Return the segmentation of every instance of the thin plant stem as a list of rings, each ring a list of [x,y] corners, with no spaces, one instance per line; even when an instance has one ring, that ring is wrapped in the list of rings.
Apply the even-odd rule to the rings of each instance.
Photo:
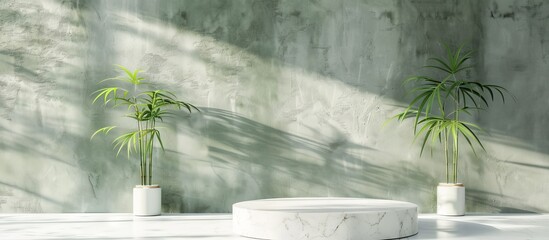
[[[454,142],[455,140],[453,151],[454,151],[453,166],[453,183],[457,183],[457,171],[459,152],[458,154],[459,146],[459,131],[456,130],[456,134],[454,137]],[[455,113],[454,117],[455,123],[456,125],[459,121],[459,111],[460,105],[459,90],[459,86],[457,86],[455,92],[456,95],[455,100]],[[452,74],[454,81],[457,81],[455,74]],[[465,101],[465,99],[462,100]]]
[[[148,169],[149,173],[148,177],[149,185],[152,185],[152,169],[153,153],[152,148],[153,150],[153,140],[152,138],[149,140],[150,144],[149,158],[149,162]]]
[[[148,174],[149,179],[148,180],[150,186],[152,183],[152,172],[153,154],[154,136],[154,131],[152,131],[149,137],[149,163],[148,167],[149,175]],[[151,120],[151,130],[155,129],[154,128],[154,122],[155,121]]]
[[[446,128],[444,131],[444,152],[446,163],[445,167],[446,173],[446,183],[449,183],[449,163],[448,140],[448,131]]]
[[[455,146],[455,157],[454,172],[454,183],[458,183],[458,167],[459,149],[459,131],[457,134]]]
[[[457,176],[458,170],[457,172],[458,162],[457,163],[458,155],[458,141],[456,136],[454,139],[454,148],[453,150],[454,154],[453,171],[453,183],[457,183]]]
[[[148,163],[150,160],[150,153],[152,150],[150,147],[150,128],[151,128],[150,124],[150,120],[146,122],[147,129],[146,127],[146,129],[148,133],[146,134],[145,135],[145,140],[146,146],[144,154],[145,156],[145,160],[144,165],[146,176],[146,184],[149,185],[150,185],[150,181],[148,181],[150,178],[150,174],[147,167]]]
[[[144,160],[143,149],[144,148],[142,139],[143,135],[143,133],[141,123],[140,121],[137,121],[137,123],[139,134],[138,142],[139,144],[139,151],[140,165],[141,181],[141,185],[144,185],[145,183]],[[137,115],[139,115],[139,108],[136,106],[134,106],[135,112],[136,110]],[[134,97],[134,102],[136,102],[135,99]]]

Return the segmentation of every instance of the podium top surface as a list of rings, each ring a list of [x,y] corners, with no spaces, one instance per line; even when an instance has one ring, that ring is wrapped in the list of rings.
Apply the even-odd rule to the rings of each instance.
[[[311,213],[346,212],[344,213],[357,212],[380,212],[417,208],[417,205],[411,203],[399,201],[361,198],[342,198],[322,197],[320,198],[281,198],[263,199],[240,202],[233,205],[233,208],[238,208],[257,211],[278,211],[282,212]]]

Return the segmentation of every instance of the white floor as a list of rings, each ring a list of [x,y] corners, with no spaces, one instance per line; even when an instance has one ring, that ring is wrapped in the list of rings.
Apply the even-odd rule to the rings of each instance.
[[[135,218],[130,214],[0,214],[0,239],[16,240],[21,239],[130,239],[183,239],[214,240],[240,240],[251,239],[237,236],[232,233],[232,223],[230,214],[192,214],[166,215],[155,217]],[[532,214],[528,215],[520,214],[511,214],[507,215],[471,215],[463,217],[444,217],[433,215],[419,215],[419,234],[408,239],[484,239],[514,239],[549,239],[549,214]]]

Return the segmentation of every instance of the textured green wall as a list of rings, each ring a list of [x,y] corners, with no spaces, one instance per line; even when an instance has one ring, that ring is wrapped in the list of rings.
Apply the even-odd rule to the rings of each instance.
[[[466,152],[462,153],[462,181],[467,185],[467,206],[469,211],[488,212],[548,212],[549,174],[548,106],[549,46],[549,4],[543,1],[445,1],[441,0],[389,1],[385,0],[235,1],[214,0],[178,1],[60,1],[2,0],[0,7],[0,212],[131,212],[131,187],[139,182],[137,161],[116,157],[108,138],[88,139],[94,129],[114,123],[127,123],[120,120],[121,113],[90,105],[90,94],[101,86],[96,81],[115,75],[112,63],[144,69],[148,78],[202,108],[203,114],[181,115],[165,128],[166,152],[158,154],[155,178],[163,188],[163,212],[228,212],[235,201],[272,197],[322,196],[371,197],[404,200],[418,204],[423,212],[435,211],[435,185],[443,178],[443,162],[439,154],[419,158],[419,145],[410,143],[413,138],[409,123],[382,128],[383,122],[398,111],[409,99],[404,94],[400,83],[406,76],[417,73],[428,57],[441,52],[438,42],[463,43],[475,49],[476,68],[469,72],[471,77],[507,87],[518,99],[517,103],[500,104],[472,119],[487,129],[482,136],[488,150],[477,158]]]

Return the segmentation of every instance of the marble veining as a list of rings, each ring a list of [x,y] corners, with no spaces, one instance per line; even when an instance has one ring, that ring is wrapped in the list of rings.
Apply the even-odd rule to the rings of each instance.
[[[241,202],[233,205],[233,229],[235,233],[244,236],[262,239],[286,240],[291,239],[342,240],[365,239],[386,239],[407,237],[418,233],[417,216],[417,206],[410,203],[386,200],[350,198],[282,198],[278,199],[269,199]]]

